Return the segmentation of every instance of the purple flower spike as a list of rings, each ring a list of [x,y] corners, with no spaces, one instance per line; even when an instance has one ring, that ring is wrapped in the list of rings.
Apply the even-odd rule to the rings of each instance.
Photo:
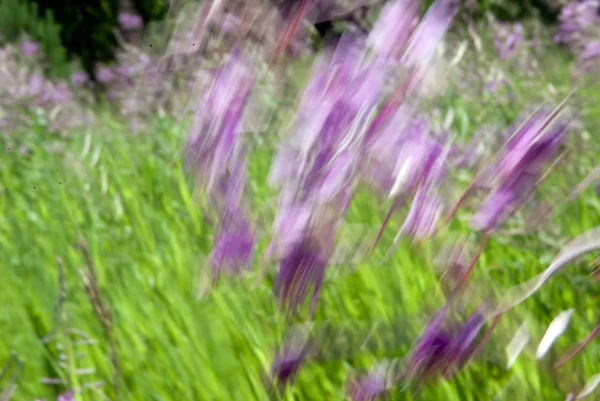
[[[26,40],[22,43],[21,48],[21,53],[26,57],[32,57],[36,55],[39,52],[40,46],[38,42],[29,40]]]
[[[389,363],[384,362],[377,365],[369,372],[369,374],[354,381],[350,386],[350,397],[352,401],[374,401],[379,397],[387,393],[390,389],[393,383],[394,378],[390,375],[391,371]]]
[[[554,40],[558,44],[573,45],[577,45],[579,41],[583,38],[588,30],[600,24],[600,16],[597,11],[600,6],[600,1],[596,0],[584,0],[579,2],[573,1],[562,8],[559,18],[559,25]]]
[[[143,25],[143,21],[139,15],[123,12],[118,15],[118,22],[121,27],[124,31],[129,31],[141,29]]]
[[[475,229],[489,233],[494,231],[509,218],[526,199],[534,191],[544,165],[552,159],[564,141],[567,131],[567,126],[561,122],[554,122],[557,111],[550,114],[538,112],[518,127],[505,147],[496,165],[490,168],[479,178],[483,182],[490,183],[491,191],[489,196],[476,213],[471,222],[471,226]]]
[[[275,290],[279,297],[281,306],[287,306],[288,310],[293,313],[303,301],[308,292],[310,286],[312,285],[311,311],[315,308],[318,300],[322,284],[324,279],[326,266],[326,259],[318,245],[312,238],[308,237],[297,244],[281,261],[275,285]]]
[[[66,392],[68,393],[64,393],[58,396],[57,401],[74,401],[74,396],[73,392]]]
[[[304,346],[295,346],[287,345],[276,357],[271,369],[271,377],[280,383],[285,385],[295,379],[301,366],[305,363],[307,355],[307,348]]]
[[[116,76],[111,68],[103,66],[101,66],[96,69],[96,77],[99,83],[106,84],[110,83],[116,79]]]
[[[213,270],[213,277],[216,278],[221,271],[237,274],[241,274],[244,269],[250,269],[254,253],[254,235],[245,217],[238,211],[236,212],[230,212],[221,218],[220,227],[210,259]]]
[[[540,112],[538,112],[525,122],[516,132],[507,145],[504,154],[499,161],[498,170],[499,179],[505,182],[518,179],[519,175],[526,170],[530,173],[535,174],[539,172],[543,166],[556,152],[564,140],[566,133],[566,126],[562,124],[556,124],[549,127],[552,121],[555,116]]]
[[[186,149],[186,163],[188,168],[192,168],[198,173],[198,177],[201,188],[209,198],[214,199],[224,192],[233,195],[235,200],[240,196],[245,174],[242,162],[243,151],[242,146],[242,119],[245,106],[249,97],[252,83],[249,71],[243,63],[239,54],[235,51],[226,64],[216,72],[214,79],[204,93],[201,101],[198,105],[195,119]],[[235,202],[226,208],[236,208]]]
[[[476,231],[491,232],[501,225],[507,216],[510,208],[514,203],[516,199],[516,193],[510,188],[500,188],[492,193],[489,197],[477,211],[471,220],[470,227]]]
[[[463,325],[447,322],[448,306],[446,306],[426,328],[409,361],[407,378],[419,378],[425,380],[438,374],[449,377],[458,369],[462,368],[469,360],[478,346],[476,339],[486,323],[483,313],[477,312]]]
[[[442,214],[442,210],[443,204],[437,190],[432,188],[419,188],[416,194],[406,219],[395,241],[396,244],[401,237],[408,235],[415,241],[421,241],[433,235],[436,231],[438,223]]]
[[[78,72],[71,75],[71,84],[75,86],[81,86],[87,83],[88,83],[89,79],[88,75],[86,73],[82,72]]]
[[[508,27],[504,25],[500,25],[500,31],[494,41],[496,49],[502,60],[506,60],[514,54],[523,41],[523,26],[519,23],[517,23],[512,26],[512,30]]]
[[[459,5],[457,0],[437,0],[430,8],[412,37],[404,57],[405,64],[410,68],[421,70],[427,66],[435,54],[437,47],[449,29],[458,10]]]
[[[380,16],[370,33],[367,42],[374,50],[378,56],[394,60],[399,58],[402,54],[415,26],[418,21],[418,9],[420,2],[413,0],[397,0],[390,3],[387,3],[381,11]]]

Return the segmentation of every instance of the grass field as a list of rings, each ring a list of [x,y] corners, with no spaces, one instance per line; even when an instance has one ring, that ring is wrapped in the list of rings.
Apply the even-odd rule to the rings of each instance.
[[[212,243],[212,233],[192,195],[192,188],[183,171],[179,148],[185,131],[169,119],[157,120],[149,132],[133,137],[125,126],[108,115],[101,124],[60,139],[39,128],[18,134],[18,142],[31,149],[26,156],[11,144],[0,149],[0,253],[2,260],[0,279],[0,365],[13,353],[24,362],[12,400],[56,399],[66,386],[41,384],[43,378],[59,378],[77,388],[88,386],[77,398],[91,400],[207,400],[343,400],[345,380],[352,369],[367,369],[381,357],[402,357],[410,347],[412,339],[391,349],[383,343],[372,352],[306,365],[295,385],[279,396],[268,394],[263,381],[286,327],[269,284],[255,285],[256,273],[239,280],[223,280],[211,295],[197,299],[200,272]],[[563,400],[567,391],[580,389],[587,378],[600,372],[600,346],[598,342],[556,374],[551,373],[551,361],[587,335],[598,322],[600,291],[583,269],[572,266],[503,320],[492,340],[489,352],[452,380],[392,394],[392,400]],[[316,319],[342,325],[351,320],[367,326],[378,321],[399,323],[397,336],[415,339],[432,311],[444,303],[432,265],[436,242],[420,248],[404,243],[387,264],[379,263],[401,221],[401,216],[394,219],[373,259],[344,270],[336,265],[326,282]],[[600,223],[600,200],[591,188],[578,200],[561,208],[553,218],[554,234],[542,232],[518,237],[493,239],[481,258],[474,279],[490,285],[489,292],[500,291],[542,272],[565,241]],[[256,144],[250,162],[253,209],[261,229],[261,250],[266,246],[274,212],[275,192],[265,184],[271,161],[270,146]],[[121,368],[119,398],[114,398],[111,352],[107,337],[88,297],[80,271],[88,272],[83,252],[75,246],[84,238],[96,269],[101,296],[112,312],[114,342]],[[495,103],[462,98],[450,90],[441,103],[456,110],[458,128],[470,133],[482,122],[502,122]],[[374,231],[381,225],[386,209],[365,192],[353,203],[348,218],[348,236],[361,226]],[[573,322],[548,359],[535,361],[535,347],[554,316],[567,308],[576,308]],[[530,327],[534,340],[512,368],[507,371],[503,349],[524,319]],[[587,101],[583,121],[591,127],[600,116],[600,93],[584,89],[579,96]],[[572,158],[578,164],[565,168],[581,178],[598,160],[598,153],[585,153]],[[505,106],[510,119],[537,93],[524,81],[515,80],[521,88],[521,101]],[[578,183],[560,173],[550,184],[546,196],[557,197]],[[554,84],[562,95],[568,93],[565,68],[549,67],[546,79]],[[61,308],[55,308],[60,293],[57,258],[61,258],[65,274],[66,296]],[[56,310],[62,311],[62,323],[53,342],[43,342],[56,326]],[[466,223],[452,225],[452,233],[466,232]],[[82,344],[83,336],[84,332],[96,345]],[[600,136],[589,129],[590,145]],[[11,372],[0,383],[6,389]]]

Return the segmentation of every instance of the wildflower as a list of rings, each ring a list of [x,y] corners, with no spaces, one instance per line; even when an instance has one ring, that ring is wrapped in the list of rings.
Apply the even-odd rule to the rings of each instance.
[[[72,85],[77,86],[81,86],[85,84],[89,81],[89,78],[87,74],[83,72],[77,72],[72,74],[70,80]]]
[[[493,231],[499,227],[535,189],[543,167],[555,154],[564,141],[566,134],[566,125],[560,122],[555,123],[556,113],[547,114],[540,111],[535,113],[520,126],[505,146],[495,167],[491,168],[480,179],[492,183],[492,191],[472,219],[471,225],[474,229],[489,232]]]
[[[301,366],[305,363],[308,356],[308,349],[307,344],[291,343],[287,343],[283,348],[281,352],[277,354],[272,366],[271,373],[271,377],[280,383],[285,385],[295,379]]]
[[[139,15],[123,12],[118,14],[118,22],[121,28],[125,31],[129,31],[141,29],[143,25],[143,21]]]
[[[110,67],[101,66],[96,69],[96,77],[99,83],[106,84],[110,83],[115,80],[116,76]]]
[[[73,392],[66,392],[68,393],[64,393],[58,396],[57,401],[74,401],[74,396]]]
[[[458,369],[462,368],[472,356],[479,344],[475,340],[485,324],[485,316],[480,312],[475,312],[465,324],[450,323],[447,321],[448,307],[446,306],[432,321],[425,329],[424,334],[418,342],[409,360],[409,365],[406,378],[419,378],[426,379],[440,373],[448,378]]]
[[[239,274],[243,271],[241,270],[250,268],[254,252],[254,235],[250,227],[246,218],[241,211],[230,211],[220,218],[220,228],[217,234],[214,247],[210,257],[211,264],[213,269],[213,277],[215,278],[223,271]]]
[[[598,26],[600,23],[600,16],[597,11],[600,7],[600,2],[597,0],[584,0],[580,2],[572,1],[562,8],[559,17],[559,24],[554,39],[555,43],[569,45],[577,45],[580,40],[584,38],[587,31],[591,28]]]
[[[280,300],[281,307],[287,307],[290,312],[295,312],[307,294],[310,286],[312,286],[311,307],[312,312],[317,304],[325,274],[325,270],[327,265],[327,256],[323,249],[315,238],[307,237],[294,245],[292,249],[282,258],[275,284],[275,290]]]
[[[186,152],[187,168],[193,168],[198,174],[199,181],[205,194],[210,197],[216,196],[223,191],[218,188],[224,186],[229,188],[228,193],[239,194],[239,187],[227,184],[227,177],[239,178],[245,175],[240,173],[242,153],[241,130],[244,107],[250,94],[251,82],[249,71],[241,60],[238,54],[234,53],[224,66],[214,74],[214,79],[205,91],[201,100],[197,107],[195,119],[188,141]]]
[[[375,401],[378,397],[383,395],[391,389],[395,378],[393,376],[393,367],[391,363],[383,362],[374,366],[368,374],[353,381],[350,386],[350,397],[352,401]]]
[[[449,29],[458,10],[458,1],[454,0],[437,0],[429,9],[411,38],[404,56],[403,62],[407,67],[416,71],[419,76],[429,64],[435,53],[439,43]]]
[[[378,56],[387,58],[396,59],[400,58],[411,36],[412,32],[418,21],[418,9],[420,2],[413,0],[396,0],[385,5],[381,11],[380,16],[368,36],[367,43],[371,46]]]
[[[523,26],[519,23],[512,25],[512,29],[508,26],[501,24],[499,26],[499,31],[496,38],[494,40],[495,47],[502,60],[506,60],[513,55],[523,41]]]
[[[22,42],[21,47],[21,53],[26,57],[33,57],[39,52],[40,46],[38,42],[30,40],[26,40]]]

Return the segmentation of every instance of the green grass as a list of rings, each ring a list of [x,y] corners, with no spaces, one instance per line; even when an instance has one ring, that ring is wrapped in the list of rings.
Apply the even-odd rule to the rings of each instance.
[[[32,150],[27,157],[18,152],[16,143],[5,140],[0,159],[0,253],[2,260],[0,279],[0,363],[6,362],[14,351],[25,364],[12,400],[54,399],[65,387],[40,384],[42,378],[59,377],[76,387],[100,381],[105,387],[85,389],[78,400],[114,399],[109,343],[88,299],[79,271],[85,268],[85,259],[75,246],[81,237],[87,241],[98,275],[100,292],[113,314],[115,339],[122,372],[120,400],[269,400],[264,381],[275,350],[285,334],[285,321],[279,314],[269,284],[256,286],[254,273],[240,280],[224,280],[210,296],[197,299],[199,275],[211,246],[212,232],[193,197],[181,164],[179,148],[183,132],[168,119],[157,121],[151,131],[131,137],[123,125],[107,116],[102,125],[61,140],[62,151],[48,151],[52,140],[42,127],[13,137]],[[525,400],[564,400],[565,391],[580,389],[586,379],[600,371],[600,346],[597,342],[556,376],[551,373],[549,361],[535,362],[535,340],[512,369],[506,372],[503,348],[524,319],[538,342],[554,315],[567,308],[576,308],[572,326],[557,344],[549,360],[561,354],[591,331],[598,318],[598,290],[582,269],[571,267],[503,320],[492,338],[490,351],[451,381],[431,383],[419,391],[398,391],[390,398],[396,400]],[[432,311],[444,303],[431,265],[436,243],[420,249],[405,243],[387,264],[378,263],[402,220],[399,215],[391,224],[374,258],[349,270],[337,265],[326,283],[316,319],[341,324],[353,320],[367,324],[379,321],[399,323],[397,337],[415,339]],[[590,189],[579,200],[562,208],[552,220],[559,233],[493,239],[484,253],[474,278],[479,284],[475,293],[496,294],[541,272],[568,239],[600,223],[600,202]],[[353,369],[365,369],[382,357],[402,357],[412,344],[400,341],[392,350],[383,343],[370,354],[353,353],[344,359],[309,364],[302,370],[298,382],[279,398],[289,400],[343,400],[345,381]],[[255,215],[262,230],[260,249],[264,250],[274,212],[275,193],[266,184],[272,150],[260,147],[252,154],[250,188]],[[59,292],[57,257],[63,259],[68,293],[62,312],[68,317],[66,325],[84,332],[98,343],[92,346],[78,344],[75,337],[59,330],[58,340],[46,344],[42,341],[55,327],[54,311]],[[498,114],[494,105],[463,99],[450,92],[441,103],[464,116],[457,128],[469,133],[487,118]],[[386,210],[370,194],[360,193],[347,216],[350,224],[378,229]],[[575,184],[560,173],[552,184],[564,190]],[[59,364],[60,354],[81,355],[64,368]],[[587,170],[598,152],[576,160]],[[75,369],[92,368],[96,371],[90,376],[75,375]],[[587,119],[600,118],[600,109],[589,109]],[[452,233],[465,232],[465,224],[459,222],[452,227]],[[515,116],[521,104],[508,104]]]

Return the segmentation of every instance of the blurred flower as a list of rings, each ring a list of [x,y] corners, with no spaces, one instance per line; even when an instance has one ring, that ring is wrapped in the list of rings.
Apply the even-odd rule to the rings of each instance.
[[[224,271],[236,274],[240,274],[243,269],[250,269],[254,253],[254,234],[251,230],[247,220],[241,211],[228,211],[222,216],[219,222],[220,226],[216,235],[215,244],[210,259],[213,270],[213,277],[216,278],[220,272]]]
[[[227,177],[239,178],[239,165],[242,155],[242,119],[245,105],[250,94],[252,80],[249,69],[245,66],[239,54],[234,53],[222,68],[213,74],[213,79],[203,93],[203,97],[197,106],[196,115],[188,141],[186,152],[186,163],[188,168],[193,168],[197,175],[198,181],[205,195],[212,199],[220,194],[219,187],[224,185],[231,189],[226,193],[230,193],[237,188],[227,185]]]
[[[310,286],[312,286],[311,309],[313,312],[316,306],[325,274],[325,270],[327,265],[327,257],[323,254],[323,250],[316,239],[309,237],[305,237],[300,240],[281,260],[275,285],[275,290],[280,300],[280,305],[287,308],[291,313],[295,312],[302,302],[307,294]]]
[[[429,9],[411,38],[404,56],[404,62],[407,67],[416,70],[420,73],[428,66],[434,55],[440,42],[448,31],[458,10],[459,2],[456,0],[437,0]]]
[[[142,18],[138,15],[130,13],[125,12],[121,12],[118,16],[118,22],[122,29],[126,31],[137,30],[143,27],[143,22]]]
[[[376,365],[375,365],[367,375],[356,379],[350,384],[349,393],[350,399],[353,401],[375,401],[378,397],[383,395],[389,391],[395,380],[391,364],[385,361]]]
[[[276,357],[273,363],[271,373],[272,378],[278,381],[279,383],[284,384],[294,380],[300,368],[306,360],[306,347],[302,346],[298,346],[286,345],[280,353]]]
[[[394,59],[398,59],[402,54],[419,19],[418,10],[420,3],[415,0],[396,0],[385,5],[381,11],[378,19],[369,34],[367,42],[374,50],[378,56]]]
[[[30,40],[26,40],[22,42],[21,47],[21,52],[24,56],[29,57],[31,57],[35,55],[39,52],[40,46],[38,42]]]
[[[502,60],[506,60],[514,54],[523,41],[523,27],[520,23],[516,23],[511,26],[504,24],[498,24],[498,31],[494,40],[494,44],[497,52]]]
[[[108,67],[102,66],[96,68],[96,77],[98,81],[99,82],[103,84],[107,84],[112,82],[116,77],[112,69]]]
[[[68,86],[65,82],[61,82],[54,86],[51,94],[51,98],[54,103],[58,105],[63,105],[70,101],[72,97],[72,94]]]
[[[426,328],[421,338],[418,342],[409,360],[407,378],[426,380],[434,375],[441,374],[448,378],[452,376],[455,371],[463,367],[471,357],[478,346],[476,340],[485,323],[485,316],[480,312],[476,312],[463,324],[448,321],[448,307],[446,306],[432,321]]]
[[[596,0],[584,0],[582,1],[571,1],[561,9],[559,17],[559,24],[554,39],[557,44],[574,45],[585,36],[588,29],[596,27],[600,24],[600,15],[597,13],[600,8],[600,1]]]
[[[85,84],[89,81],[89,78],[87,74],[83,72],[77,72],[72,74],[70,80],[71,80],[71,84],[75,86],[81,86]]]
[[[74,396],[73,392],[66,392],[68,393],[64,393],[58,396],[57,401],[74,401]]]
[[[545,164],[550,161],[564,141],[567,132],[566,125],[561,122],[555,122],[556,112],[550,113],[539,111],[531,116],[517,128],[505,146],[497,163],[482,176],[481,180],[491,184],[493,188],[489,196],[476,213],[471,222],[473,229],[489,232],[494,231],[513,213],[523,200],[533,192]]]

